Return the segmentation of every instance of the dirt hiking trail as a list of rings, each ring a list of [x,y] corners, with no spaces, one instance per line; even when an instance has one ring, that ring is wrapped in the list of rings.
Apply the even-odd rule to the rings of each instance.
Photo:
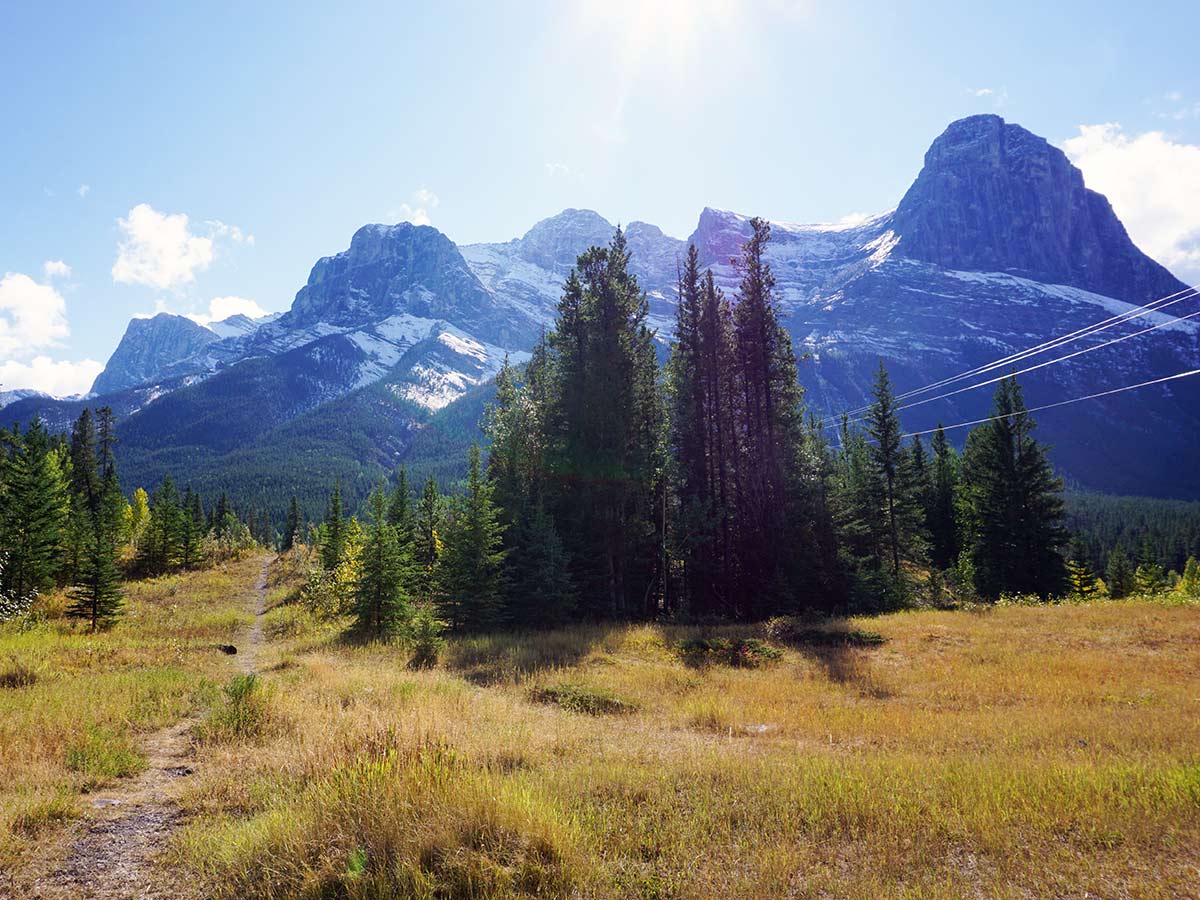
[[[179,883],[157,861],[184,819],[177,797],[184,779],[193,773],[195,753],[191,735],[196,719],[187,719],[151,735],[143,746],[149,768],[139,776],[119,782],[88,797],[88,810],[60,843],[60,858],[48,862],[26,887],[13,886],[12,900],[181,900],[195,896],[195,886]],[[255,589],[254,621],[238,649],[237,659],[242,673],[253,674],[262,633],[261,619],[265,606],[269,560],[264,562]],[[8,887],[0,884],[0,900],[6,900]]]

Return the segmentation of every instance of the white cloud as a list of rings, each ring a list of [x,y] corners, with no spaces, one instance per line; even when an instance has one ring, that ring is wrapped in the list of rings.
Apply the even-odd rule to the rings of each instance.
[[[438,207],[440,201],[439,197],[431,190],[422,186],[409,197],[412,202],[403,202],[397,207],[387,211],[385,215],[386,220],[390,222],[399,222],[406,221],[416,225],[432,225],[432,220],[428,210]]]
[[[564,163],[552,162],[546,162],[544,165],[546,174],[551,177],[565,177],[570,175],[571,171],[569,167]]]
[[[65,301],[62,295],[50,284],[39,284],[23,273],[7,273],[0,281],[0,357],[26,357],[42,348],[56,345],[69,334]]]
[[[207,325],[213,322],[220,321],[235,315],[241,314],[253,319],[264,317],[269,313],[253,300],[234,296],[214,297],[210,302],[207,313],[190,314],[186,316],[201,325]]]
[[[91,189],[90,185],[86,184],[82,184],[78,187],[76,192],[80,198],[86,198],[89,193]]]
[[[1200,146],[1177,142],[1163,132],[1155,131],[1129,137],[1118,122],[1080,126],[1080,134],[1063,142],[1063,150],[1083,172],[1088,186],[1106,195],[1137,245],[1186,281],[1200,280]]]
[[[204,224],[210,228],[210,237],[225,237],[239,244],[245,243],[251,246],[255,245],[255,235],[243,232],[237,225],[229,225],[219,220],[207,220]]]
[[[76,362],[61,360],[53,360],[45,356],[37,356],[28,364],[10,360],[0,363],[0,390],[33,389],[57,396],[86,393],[95,379],[104,368],[103,364],[91,359],[86,359]]]
[[[146,203],[141,203],[130,210],[127,218],[119,219],[118,224],[125,236],[118,248],[118,256],[112,268],[112,277],[117,283],[140,284],[161,289],[172,289],[194,281],[195,273],[208,267],[213,258],[213,239],[192,234],[189,229],[189,220],[186,214],[163,215]]]
[[[61,260],[48,260],[43,263],[43,269],[44,275],[47,281],[57,277],[67,278],[71,276],[72,271],[70,266]]]
[[[432,208],[436,208],[440,201],[438,196],[432,191],[423,187],[414,192],[414,198],[418,204]]]
[[[989,88],[979,88],[977,89],[967,89],[967,93],[973,96],[980,98],[992,96],[995,93],[993,89]]]

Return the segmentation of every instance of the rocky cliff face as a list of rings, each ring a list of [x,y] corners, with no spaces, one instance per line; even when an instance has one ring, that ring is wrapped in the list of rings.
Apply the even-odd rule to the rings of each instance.
[[[91,391],[96,394],[110,394],[136,386],[156,377],[173,362],[191,357],[219,338],[214,332],[183,316],[161,313],[151,318],[134,318],[129,324],[125,333],[103,372],[96,378]]]
[[[993,115],[979,115],[954,122],[936,139],[925,156],[924,167],[894,213],[893,227],[900,238],[898,252],[906,257],[964,271],[1005,272],[1051,283],[1065,284],[1139,303],[1183,289],[1183,285],[1163,267],[1143,255],[1133,244],[1105,197],[1085,187],[1082,175],[1059,149],[1021,127]]]

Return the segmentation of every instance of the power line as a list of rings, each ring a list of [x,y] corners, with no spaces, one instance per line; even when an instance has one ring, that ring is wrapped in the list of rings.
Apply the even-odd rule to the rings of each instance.
[[[1144,387],[1184,378],[1200,374],[1200,368],[1198,368],[1131,385],[1025,409],[1025,413],[1033,413],[1067,405],[1078,402],[1095,399]],[[938,426],[945,430],[949,430],[976,425],[1012,417],[1012,413],[1004,415],[998,415],[970,421],[962,422],[947,426]],[[939,428],[934,428],[902,434],[902,437],[922,436],[936,432]]]
[[[1009,355],[898,395],[896,399],[901,400],[927,392],[998,368],[1058,347],[1082,337],[1088,336],[1150,313],[1192,298],[1200,294],[1200,288],[1193,286],[1131,309],[1102,321],[1046,341],[1041,344]],[[869,408],[869,404],[824,418],[826,422],[835,422],[844,415],[854,415]]]
[[[1176,317],[1169,321],[1095,345],[1078,350],[1064,356],[1042,362],[1026,368],[928,398],[901,405],[896,408],[897,412],[943,399],[978,388],[994,384],[1007,378],[1023,374],[1125,341],[1159,329],[1172,326],[1179,322],[1200,316],[1200,310],[1182,316]],[[848,421],[853,422],[863,421],[867,416],[859,416]]]

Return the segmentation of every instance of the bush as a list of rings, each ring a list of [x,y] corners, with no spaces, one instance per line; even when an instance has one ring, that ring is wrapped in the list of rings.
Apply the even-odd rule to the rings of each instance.
[[[794,646],[834,646],[867,647],[877,646],[885,643],[885,639],[881,634],[851,628],[839,623],[829,623],[817,626],[809,625],[794,617],[776,617],[763,624],[764,635],[768,640]]]
[[[446,627],[446,623],[437,619],[431,607],[425,604],[416,610],[409,625],[409,639],[413,654],[408,666],[418,669],[433,668],[436,664],[447,643],[442,633]]]
[[[589,687],[573,683],[564,683],[552,686],[536,688],[531,692],[531,698],[536,702],[552,704],[571,711],[593,715],[624,714],[636,711],[636,705],[607,690]]]
[[[781,651],[757,639],[751,638],[694,638],[682,642],[678,646],[677,651],[683,660],[690,665],[698,665],[720,664],[741,668],[754,668],[778,660],[782,655]]]

